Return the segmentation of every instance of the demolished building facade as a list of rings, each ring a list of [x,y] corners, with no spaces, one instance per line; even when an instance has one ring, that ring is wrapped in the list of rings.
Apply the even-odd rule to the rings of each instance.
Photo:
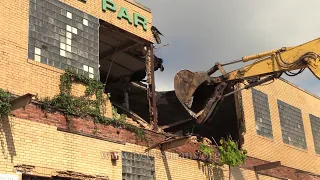
[[[163,70],[161,59],[153,54],[154,42],[154,35],[151,30],[152,24],[152,15],[150,9],[132,0],[29,0],[21,2],[5,0],[1,9],[1,24],[7,24],[0,31],[0,65],[3,70],[0,74],[0,88],[8,91],[15,97],[10,100],[12,115],[1,115],[1,136],[2,154],[0,158],[0,177],[4,179],[20,179],[24,180],[39,179],[227,179],[230,175],[235,179],[275,179],[308,177],[315,178],[320,174],[320,160],[314,149],[318,147],[313,139],[312,132],[319,136],[307,119],[303,120],[306,130],[306,142],[307,150],[292,150],[281,142],[279,125],[272,122],[275,134],[273,140],[259,137],[266,134],[263,126],[262,135],[257,133],[255,123],[258,116],[254,117],[254,102],[249,91],[238,93],[225,99],[209,124],[198,125],[185,110],[177,98],[174,91],[162,92],[155,92],[154,70]],[[61,94],[61,78],[67,69],[71,69],[82,77],[99,81],[104,84],[104,97],[107,97],[102,110],[105,117],[111,119],[121,114],[126,115],[120,124],[98,123],[93,116],[66,116],[66,112],[60,109],[48,112],[43,109],[43,99]],[[200,143],[207,139],[212,144],[212,139],[218,139],[229,135],[248,150],[249,156],[245,164],[237,168],[219,167],[209,167],[196,156]],[[274,85],[259,91],[270,94],[272,101],[283,95],[272,91],[278,87],[289,88],[283,92],[291,91],[290,84],[279,80]],[[84,97],[88,87],[82,83],[76,82],[71,85],[71,96]],[[308,97],[313,104],[304,104],[309,107],[319,103],[319,99],[295,88],[299,98],[292,103],[299,107],[298,101]],[[295,162],[276,153],[287,151],[298,157]],[[148,140],[141,140],[137,134],[141,129]],[[281,162],[272,167],[256,169],[277,161]],[[318,109],[314,108],[311,113],[316,117],[320,115]],[[270,119],[278,119],[273,112]],[[263,152],[260,147],[264,147],[268,150]],[[309,112],[309,108],[300,107]],[[287,95],[283,101],[290,99]]]

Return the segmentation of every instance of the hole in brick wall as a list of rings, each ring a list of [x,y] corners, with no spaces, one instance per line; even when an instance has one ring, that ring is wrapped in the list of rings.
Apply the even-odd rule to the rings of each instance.
[[[145,71],[146,68],[142,50],[144,45],[137,45],[146,43],[133,35],[125,34],[118,28],[100,19],[99,38],[99,62],[100,82],[105,83],[107,78],[106,91],[112,95],[110,99],[112,103],[116,103],[124,108],[129,109],[140,116],[145,120],[149,121],[149,106],[145,90],[131,85],[131,82],[141,84],[142,87],[146,87],[145,83],[141,81],[145,79],[146,76]],[[121,108],[117,108],[119,114],[125,114],[130,115],[126,112],[121,110]],[[89,63],[88,73],[94,72]],[[136,74],[141,75],[137,78],[134,78]],[[127,90],[128,96],[124,95]],[[125,98],[128,97],[128,102]]]

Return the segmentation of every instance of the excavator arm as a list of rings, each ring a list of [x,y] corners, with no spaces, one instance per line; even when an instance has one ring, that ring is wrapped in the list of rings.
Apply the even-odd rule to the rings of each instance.
[[[196,119],[198,123],[205,123],[215,111],[224,97],[231,95],[241,90],[250,88],[278,78],[284,73],[290,76],[294,76],[297,75],[307,68],[320,80],[320,38],[294,47],[286,47],[276,50],[243,57],[242,59],[223,64],[217,63],[206,72],[192,72],[188,70],[183,70],[177,73],[174,80],[174,88],[177,97],[189,114]],[[253,63],[239,69],[226,73],[223,67],[231,64],[243,62],[247,62],[249,61],[253,61]],[[247,81],[247,85],[240,89],[229,92],[226,91],[227,87],[231,87],[237,83],[242,83]],[[212,74],[219,70],[223,75],[216,77],[211,77]],[[292,73],[293,70],[300,70],[296,73]]]

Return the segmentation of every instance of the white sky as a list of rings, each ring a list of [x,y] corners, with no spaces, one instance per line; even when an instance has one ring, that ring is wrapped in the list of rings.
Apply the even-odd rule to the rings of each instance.
[[[182,69],[188,69],[194,71],[205,71],[217,62],[224,62],[240,58],[243,56],[280,48],[284,46],[292,46],[307,42],[316,38],[320,37],[320,0],[261,0],[257,1],[251,0],[185,0],[137,0],[151,9],[153,14],[153,24],[165,35],[162,38],[163,44],[169,44],[169,46],[158,50],[155,54],[164,59],[165,72],[156,72],[156,79],[157,91],[168,90],[173,90],[174,75]],[[315,94],[320,95],[320,82],[306,68],[305,72],[293,78],[289,78],[284,75],[282,77]],[[229,67],[229,71],[236,67]],[[244,66],[244,63],[237,66]]]

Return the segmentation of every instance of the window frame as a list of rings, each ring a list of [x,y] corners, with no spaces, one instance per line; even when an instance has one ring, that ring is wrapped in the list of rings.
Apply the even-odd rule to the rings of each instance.
[[[150,177],[146,179],[154,180],[155,178],[155,158],[151,156],[142,154],[135,153],[133,152],[123,151],[121,152],[122,170],[122,179],[126,179],[127,178],[123,176],[126,175],[131,175],[130,179],[134,178],[132,176],[139,176]],[[148,172],[149,175],[143,175],[142,171],[143,172]],[[139,168],[141,173],[136,173]],[[135,173],[133,173],[133,169],[137,170],[136,171]],[[140,157],[141,159],[136,160]]]
[[[27,58],[36,62],[62,70],[70,69],[89,78],[100,79],[99,60],[99,26],[100,28],[99,18],[95,17],[65,3],[58,0],[41,0],[39,1],[29,0],[28,23],[28,48]],[[83,20],[87,20],[90,23],[87,25],[83,25]],[[69,26],[71,29],[67,30]]]
[[[305,128],[303,120],[302,113],[301,109],[298,108],[290,104],[278,99],[277,101],[278,109],[280,124],[282,138],[282,142],[286,144],[303,150],[307,150],[308,148],[305,131]]]
[[[312,133],[315,153],[318,155],[320,155],[320,117],[314,115],[310,113],[309,115],[310,121],[311,131]],[[315,133],[314,129],[316,128],[317,126],[319,130]],[[313,119],[314,121],[318,121],[314,127],[314,124]],[[316,143],[316,139],[318,140]]]
[[[253,107],[255,123],[256,125],[256,132],[258,135],[269,139],[272,140],[274,139],[272,122],[270,108],[268,95],[254,88],[252,88],[251,91]],[[260,130],[262,128],[267,130],[271,132],[270,133],[266,133],[266,132]],[[264,122],[264,123],[260,121],[261,120],[256,118],[260,118],[265,121]],[[263,102],[260,101],[264,100],[263,101]],[[265,98],[263,99],[260,98]]]

